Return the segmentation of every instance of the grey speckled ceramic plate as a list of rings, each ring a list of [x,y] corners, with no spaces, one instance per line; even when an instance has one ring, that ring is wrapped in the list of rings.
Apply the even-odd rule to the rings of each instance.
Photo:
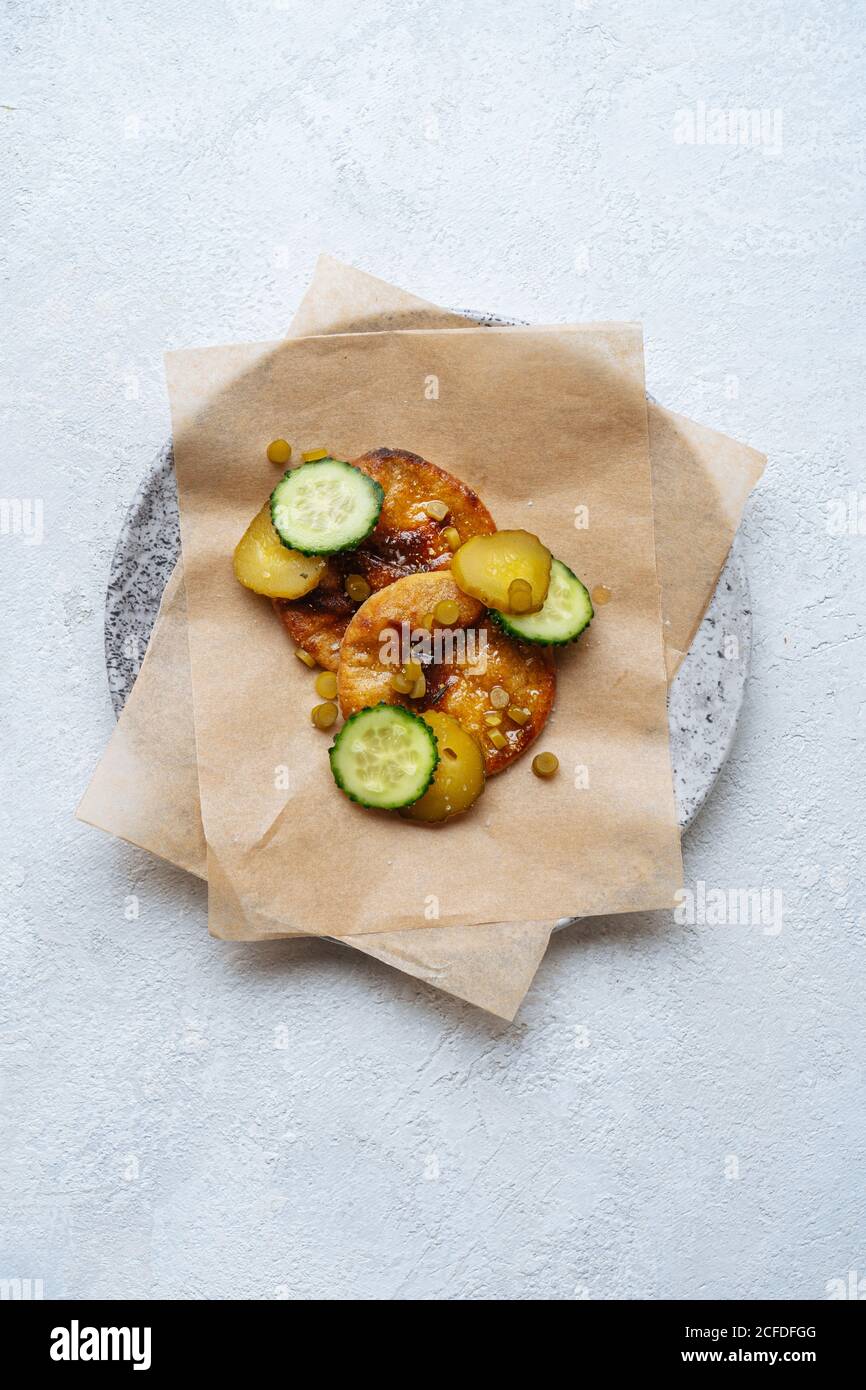
[[[735,542],[700,630],[671,687],[668,706],[675,788],[681,826],[686,829],[707,797],[731,747],[744,694],[751,651],[751,617],[749,592],[744,566]],[[114,555],[106,599],[105,650],[110,691],[115,713],[119,714],[134,682],[154,622],[165,585],[177,559],[180,547],[178,507],[171,446],[166,445],[148,470],[125,519]],[[723,648],[735,637],[738,659],[728,659]]]
[[[751,607],[746,572],[735,540],[705,619],[670,689],[668,705],[672,761],[680,824],[685,830],[707,798],[732,744],[746,686],[751,652]],[[151,465],[128,512],[114,554],[106,601],[105,630],[106,663],[113,706],[118,716],[133,684],[154,623],[164,587],[180,551],[178,506],[171,447],[168,442]],[[525,321],[463,309],[455,311],[481,326],[526,326]],[[725,644],[738,654],[735,660],[725,655]]]

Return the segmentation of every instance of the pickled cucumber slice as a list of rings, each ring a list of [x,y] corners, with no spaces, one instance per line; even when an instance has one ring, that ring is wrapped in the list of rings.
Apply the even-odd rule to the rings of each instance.
[[[327,561],[286,548],[272,525],[270,507],[267,502],[250,524],[234,551],[234,572],[241,584],[255,592],[272,598],[297,599],[309,593],[318,583]]]
[[[589,593],[582,583],[566,565],[554,558],[552,562],[550,584],[547,597],[540,611],[533,614],[511,614],[494,610],[490,616],[508,634],[523,641],[548,645],[565,644],[575,640],[591,622],[594,612]]]
[[[483,792],[485,784],[484,758],[479,743],[451,716],[443,712],[431,711],[423,715],[424,721],[433,729],[439,749],[440,759],[431,784],[423,796],[401,812],[402,816],[428,824],[443,822],[468,810]]]
[[[520,595],[520,614],[539,612],[546,598],[550,579],[551,553],[536,536],[524,530],[507,530],[473,537],[460,547],[452,558],[451,569],[454,580],[462,591],[480,600],[489,607],[505,612],[512,612],[515,606],[513,598]],[[515,586],[516,579],[525,582]]]
[[[270,506],[273,525],[284,545],[307,555],[324,555],[356,548],[376,526],[382,507],[385,493],[379,483],[351,464],[328,457],[298,467],[286,473],[271,495]]]
[[[437,741],[432,728],[421,718],[402,706],[382,703],[359,710],[346,721],[329,751],[331,769],[337,785],[352,800],[366,807],[392,809],[408,806],[423,796],[433,779],[439,760]]]

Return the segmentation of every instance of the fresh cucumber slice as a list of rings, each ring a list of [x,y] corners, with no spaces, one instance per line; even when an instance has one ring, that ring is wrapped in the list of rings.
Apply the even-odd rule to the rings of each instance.
[[[533,643],[554,645],[565,644],[575,640],[593,619],[594,612],[589,593],[583,584],[565,564],[553,558],[548,593],[540,612],[525,615],[509,614],[491,609],[491,617],[507,633],[521,640]]]
[[[271,514],[274,527],[286,547],[308,555],[328,554],[356,548],[373,529],[378,521],[384,498],[383,487],[365,473],[348,463],[329,457],[291,469],[276,486],[270,498]]]
[[[380,703],[358,711],[348,719],[338,734],[329,752],[332,773],[337,784],[350,799],[366,807],[394,809],[412,804],[422,796],[431,783],[439,760],[438,745],[432,728],[421,718],[402,706]]]

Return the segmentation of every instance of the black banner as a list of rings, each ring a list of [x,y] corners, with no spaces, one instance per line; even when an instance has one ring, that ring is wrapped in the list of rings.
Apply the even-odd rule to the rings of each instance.
[[[0,1329],[16,1367],[60,1377],[98,1376],[103,1372],[159,1376],[185,1372],[246,1375],[263,1360],[279,1361],[286,1376],[293,1376],[292,1359],[319,1353],[318,1339],[300,1342],[305,1328],[297,1322],[297,1310],[279,1302],[83,1302],[77,1301],[0,1300]],[[710,1366],[819,1367],[824,1372],[847,1369],[859,1350],[863,1326],[858,1308],[844,1302],[591,1302],[575,1300],[561,1321],[571,1337],[567,1347],[557,1343],[556,1357],[573,1356],[577,1375],[599,1363],[610,1371],[654,1372]],[[353,1370],[371,1370],[370,1323],[366,1324],[363,1351],[350,1342],[344,1355],[354,1358]],[[426,1309],[418,1330],[425,1367],[435,1346]],[[483,1352],[485,1371],[498,1357],[487,1330]],[[509,1343],[503,1340],[504,1370],[511,1367]],[[406,1322],[400,1329],[404,1339],[410,1328]]]

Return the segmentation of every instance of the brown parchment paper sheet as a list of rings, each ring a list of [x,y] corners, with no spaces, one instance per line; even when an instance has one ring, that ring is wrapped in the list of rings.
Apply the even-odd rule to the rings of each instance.
[[[341,335],[168,353],[166,360],[180,506],[199,777],[210,881],[230,910],[228,921],[209,917],[214,934],[247,940],[284,931],[340,935],[545,919],[670,906],[682,875],[669,757],[665,675],[655,560],[641,332],[635,325],[595,325],[555,329],[461,329]],[[322,741],[310,733],[308,680],[270,607],[236,583],[230,553],[270,485],[263,448],[287,418],[303,443],[325,438],[337,456],[351,458],[380,443],[409,448],[455,472],[478,490],[501,525],[531,524],[557,554],[571,560],[590,586],[604,581],[617,597],[581,644],[560,656],[554,741],[566,775],[546,784],[532,777],[527,762],[492,780],[475,813],[418,839],[418,827],[364,812],[335,793]],[[590,513],[588,530],[574,526],[578,506]],[[587,766],[588,786],[576,785],[573,769]],[[514,852],[528,831],[532,854]]]
[[[105,754],[87,792],[79,817],[97,825],[121,826],[126,840],[144,847],[202,879],[207,875],[207,853],[200,813],[184,582],[180,562],[167,584],[158,618],[138,677]],[[445,927],[351,937],[344,944],[504,1019],[513,1020],[544,955],[552,927],[550,922],[479,926],[475,928]]]
[[[186,601],[180,560],[165,593],[139,676],[78,811],[79,818],[205,878],[207,870],[206,848],[200,814],[186,625]],[[706,610],[748,494],[763,469],[763,456],[746,446],[651,403],[648,408],[655,508],[655,532],[669,674],[682,657],[671,630],[686,649]],[[533,978],[553,925],[550,921],[509,928],[443,928],[352,937],[344,943],[504,1018],[512,1018]],[[330,256],[323,254],[290,329],[297,334],[401,328],[463,326],[465,320]]]

